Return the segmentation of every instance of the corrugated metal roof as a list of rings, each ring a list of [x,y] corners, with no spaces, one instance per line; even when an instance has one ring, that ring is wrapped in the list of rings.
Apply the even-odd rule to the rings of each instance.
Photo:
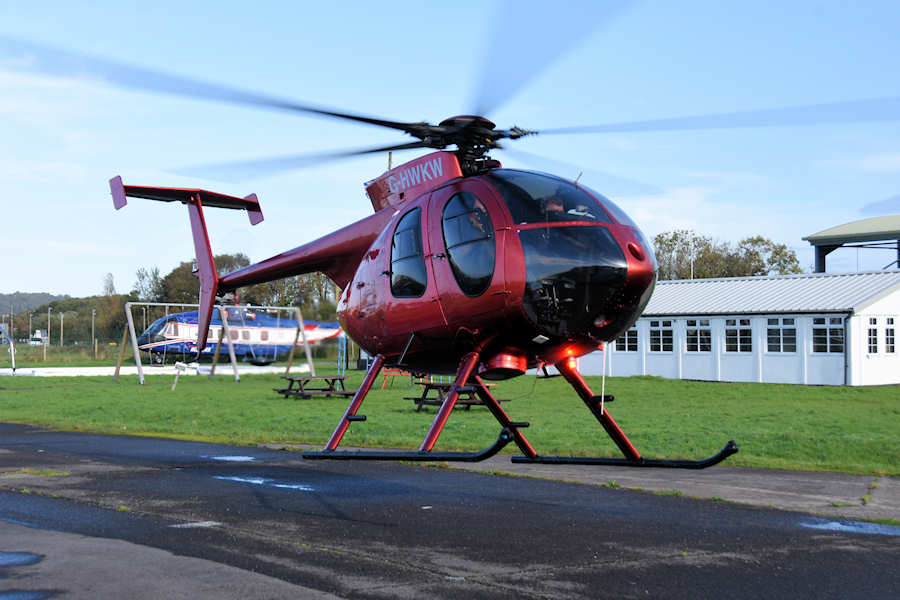
[[[900,239],[900,215],[889,215],[864,219],[833,227],[802,238],[814,245],[833,243]]]
[[[861,273],[833,274],[825,273],[775,276],[659,281],[644,314],[648,316],[665,315],[755,314],[764,313],[852,312],[887,293],[900,290],[900,270]]]

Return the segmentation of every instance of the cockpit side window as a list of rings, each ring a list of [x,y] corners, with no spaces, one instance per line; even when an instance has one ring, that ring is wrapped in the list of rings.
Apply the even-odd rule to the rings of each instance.
[[[493,226],[486,207],[475,195],[467,192],[462,192],[453,196],[444,208],[442,219],[442,226],[445,246],[452,271],[461,290],[468,296],[480,296],[490,285],[493,274],[496,253]]]
[[[419,297],[423,295],[427,286],[427,279],[421,235],[421,209],[417,207],[405,214],[400,220],[397,226],[392,240],[391,253],[391,292],[396,297]]]
[[[568,181],[551,176],[525,171],[499,169],[490,172],[487,177],[501,194],[511,213],[514,223],[518,224],[579,221],[586,222],[613,223],[612,219],[596,200],[589,194]]]

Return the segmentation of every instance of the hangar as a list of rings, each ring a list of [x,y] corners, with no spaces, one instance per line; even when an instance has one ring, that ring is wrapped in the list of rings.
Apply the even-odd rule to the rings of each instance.
[[[896,333],[900,320],[900,270],[836,274],[817,273],[796,275],[659,281],[649,303],[636,325],[608,346],[607,373],[614,376],[650,375],[696,380],[862,386],[867,385],[900,384],[900,355],[896,347]],[[602,351],[580,358],[580,370],[587,375],[600,375],[603,371]]]

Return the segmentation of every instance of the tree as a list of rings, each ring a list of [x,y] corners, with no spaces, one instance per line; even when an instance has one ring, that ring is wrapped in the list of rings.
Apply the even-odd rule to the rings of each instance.
[[[339,290],[326,276],[320,273],[310,273],[245,287],[238,290],[236,295],[240,303],[262,306],[299,306],[305,319],[334,321]],[[194,274],[192,260],[181,263],[162,278],[157,268],[139,268],[136,273],[136,281],[130,294],[143,301],[153,301],[192,304],[197,303],[199,298],[199,280]],[[224,275],[249,265],[250,261],[246,254],[217,254],[214,259],[218,273]]]
[[[708,236],[701,236],[690,230],[678,230],[659,234],[652,240],[659,265],[659,279],[677,279],[752,276],[757,275],[797,273],[802,272],[795,252],[783,244],[779,244],[761,236],[747,237],[734,246],[729,243],[717,241]]]
[[[103,296],[111,296],[116,293],[115,289],[113,276],[112,273],[107,273],[103,279]]]
[[[163,300],[164,296],[164,290],[163,281],[160,276],[158,266],[148,270],[142,267],[137,270],[136,275],[137,279],[130,295],[136,296],[140,301],[149,302],[159,302]]]

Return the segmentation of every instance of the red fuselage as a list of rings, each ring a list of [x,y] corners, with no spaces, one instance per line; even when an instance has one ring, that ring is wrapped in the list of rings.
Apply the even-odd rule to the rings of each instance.
[[[415,371],[454,373],[462,355],[479,348],[485,376],[499,378],[516,375],[540,362],[550,363],[596,350],[604,342],[614,339],[634,323],[648,301],[656,276],[656,260],[643,235],[620,209],[600,195],[556,177],[525,171],[498,169],[481,175],[453,180],[390,211],[390,220],[368,249],[339,300],[338,315],[345,329],[368,354],[382,354]]]

